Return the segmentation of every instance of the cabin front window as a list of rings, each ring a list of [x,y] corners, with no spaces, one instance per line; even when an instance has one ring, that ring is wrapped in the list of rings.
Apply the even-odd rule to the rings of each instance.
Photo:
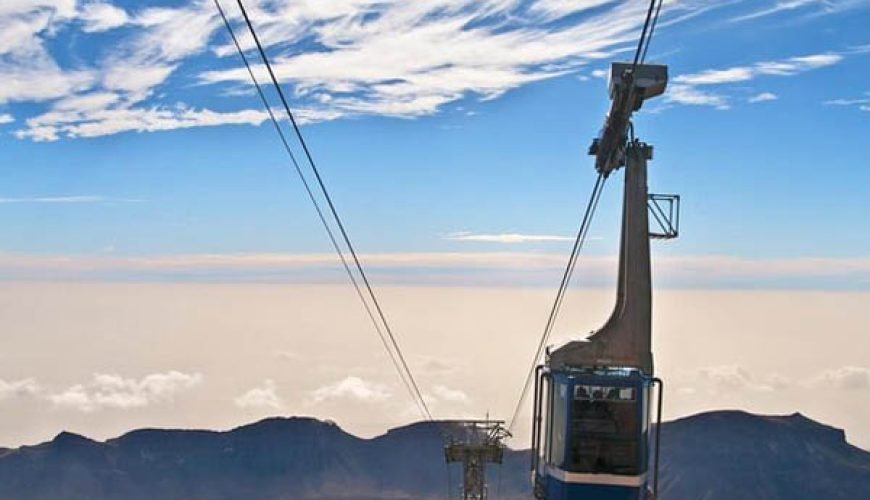
[[[639,444],[639,407],[638,394],[636,388],[578,384],[574,386],[570,427],[571,439],[566,470],[577,472],[633,475],[638,473]]]

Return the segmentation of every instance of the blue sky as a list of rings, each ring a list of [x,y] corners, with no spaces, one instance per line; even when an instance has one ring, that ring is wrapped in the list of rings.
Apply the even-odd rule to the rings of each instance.
[[[502,282],[553,284],[595,175],[585,151],[608,107],[604,72],[611,60],[629,57],[645,12],[645,2],[518,0],[396,2],[361,0],[326,1],[247,1],[322,170],[359,250],[389,279],[437,281],[463,275],[504,275]],[[211,1],[87,2],[72,0],[12,0],[0,7],[0,123],[0,277],[19,280],[52,278],[217,279],[269,278],[330,279],[317,271],[335,265],[327,241],[231,46]],[[870,211],[865,153],[870,115],[870,1],[668,1],[649,58],[670,65],[670,91],[648,104],[635,120],[639,136],[657,147],[651,173],[651,190],[683,194],[682,239],[655,247],[664,285],[859,288],[870,286],[870,236],[864,216]],[[616,244],[619,177],[609,184],[588,248],[590,276],[607,276]],[[243,36],[234,2],[223,2]]]

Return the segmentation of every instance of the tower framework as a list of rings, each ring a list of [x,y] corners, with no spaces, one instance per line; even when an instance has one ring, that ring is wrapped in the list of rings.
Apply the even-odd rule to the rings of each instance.
[[[461,420],[449,422],[451,431],[445,450],[445,458],[448,464],[461,463],[463,470],[462,494],[460,498],[464,500],[483,500],[487,498],[488,492],[486,480],[486,464],[502,464],[505,446],[503,441],[511,434],[503,427],[504,421],[478,420]]]

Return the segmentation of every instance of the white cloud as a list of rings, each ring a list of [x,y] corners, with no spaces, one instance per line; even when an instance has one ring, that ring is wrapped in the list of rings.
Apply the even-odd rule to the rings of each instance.
[[[283,402],[276,392],[277,388],[273,380],[268,379],[264,381],[262,386],[253,388],[233,400],[235,405],[244,408],[269,409],[278,409],[283,406]]]
[[[864,367],[852,366],[846,366],[835,369],[826,370],[817,377],[809,382],[812,385],[820,385],[826,387],[834,387],[846,390],[859,390],[870,389],[870,369]]]
[[[342,115],[375,114],[403,117],[413,117],[435,113],[445,104],[470,94],[489,100],[523,84],[572,71],[590,61],[604,58],[624,49],[624,44],[635,40],[647,8],[639,2],[540,2],[533,13],[559,16],[572,11],[590,11],[563,27],[542,26],[540,16],[525,17],[515,12],[520,3],[512,0],[471,1],[381,2],[359,0],[339,3],[334,12],[328,13],[323,9],[284,9],[284,4],[253,16],[263,31],[266,45],[278,45],[273,51],[274,70],[280,80],[293,86],[302,106],[329,109]],[[248,75],[242,67],[204,72],[200,78],[207,83],[226,82],[247,83]],[[314,52],[301,52],[285,48],[307,36],[327,49]],[[668,16],[703,7],[712,2],[679,2],[669,9]],[[265,70],[258,65],[254,70],[265,80]],[[232,50],[223,50],[218,55],[229,55]]]
[[[4,0],[0,5],[0,31],[3,35],[0,39],[0,55],[18,55],[44,53],[42,41],[39,35],[49,32],[56,26],[71,19],[76,15],[75,0]]]
[[[50,2],[24,2],[15,9],[15,23],[1,24],[0,54],[6,53],[10,56],[0,61],[0,77],[5,83],[0,89],[0,102],[17,101],[37,102],[58,100],[46,111],[25,121],[26,127],[16,131],[16,137],[42,141],[52,141],[64,137],[93,137],[128,131],[138,132],[230,124],[258,125],[266,118],[266,112],[248,110],[225,112],[155,104],[138,107],[134,105],[153,95],[156,88],[164,83],[178,67],[181,60],[204,51],[218,23],[212,2],[197,1],[179,8],[145,8],[132,15],[107,2],[85,2],[77,9],[74,0],[65,4],[65,17],[58,20],[57,13],[42,5]],[[121,26],[134,27],[132,34],[121,38],[107,50],[102,60],[83,63],[80,69],[61,68],[45,48],[45,40],[39,36],[57,22],[80,21],[82,31],[87,33],[107,30]]]
[[[438,400],[456,403],[468,403],[470,400],[466,393],[458,389],[453,389],[443,385],[435,385],[432,389],[433,394]]]
[[[127,49],[134,59],[141,61],[176,61],[206,50],[210,38],[215,30],[221,26],[213,1],[197,0],[178,8],[152,7],[144,10],[134,16],[133,23],[146,29],[133,39]]]
[[[730,108],[727,98],[722,95],[702,90],[690,85],[676,84],[671,84],[665,96],[668,102],[687,105],[711,106],[721,110],[726,110]]]
[[[102,83],[105,88],[114,91],[121,91],[127,93],[127,102],[131,103],[141,101],[149,95],[153,88],[163,83],[175,69],[176,65],[165,63],[147,63],[126,60],[115,62],[102,71]]]
[[[678,83],[683,83],[691,85],[701,85],[729,83],[751,80],[756,75],[750,67],[735,67],[731,68],[718,70],[706,70],[699,73],[678,76],[672,80]]]
[[[0,125],[5,124],[11,123],[15,121],[15,118],[10,114],[6,113],[2,113],[1,115],[0,113]]]
[[[844,56],[832,53],[822,53],[803,56],[798,56],[780,60],[766,61],[759,62],[749,66],[739,66],[723,69],[713,69],[691,74],[680,75],[673,79],[674,82],[690,85],[711,85],[727,83],[743,82],[762,76],[774,75],[779,76],[791,76],[815,69],[833,65],[843,60]]]
[[[245,110],[230,112],[220,112],[207,109],[169,108],[122,108],[99,109],[87,111],[52,111],[27,120],[28,128],[16,131],[15,135],[20,138],[30,138],[36,141],[54,141],[63,136],[75,138],[104,136],[128,131],[143,132],[163,131],[186,128],[234,124],[259,125],[269,118],[265,111],[253,110]]]
[[[297,360],[300,356],[296,352],[292,351],[284,350],[279,350],[274,353],[274,357],[282,360],[293,361]]]
[[[858,98],[856,99],[837,99],[826,101],[824,103],[830,105],[847,106],[865,104],[870,104],[870,98]]]
[[[606,5],[613,0],[539,0],[532,4],[530,8],[531,12],[542,15],[547,19],[555,19],[586,10]]]
[[[424,356],[418,366],[419,370],[423,373],[434,374],[432,375],[442,376],[455,373],[459,368],[456,363],[451,360],[428,356]]]
[[[765,102],[770,101],[777,100],[778,96],[776,94],[769,92],[763,92],[753,96],[748,99],[748,102],[753,103]]]
[[[0,402],[10,399],[27,396],[32,396],[38,393],[41,389],[35,379],[31,378],[18,380],[6,381],[0,378]]]
[[[53,196],[37,197],[15,198],[0,197],[0,204],[30,204],[34,203],[43,204],[67,204],[96,203],[110,200],[100,196],[80,196]]]
[[[69,112],[85,112],[97,110],[105,108],[117,102],[121,98],[118,94],[111,92],[96,92],[82,95],[73,95],[65,97],[55,102],[53,106],[54,110]]]
[[[701,89],[700,87],[746,82],[764,76],[792,76],[816,69],[837,64],[844,59],[843,55],[835,53],[820,53],[777,60],[763,61],[744,66],[737,66],[721,69],[710,69],[694,73],[679,75],[673,78],[665,97],[668,102],[680,104],[710,106],[719,109],[726,109],[730,107],[728,97],[724,94]],[[768,101],[777,98],[774,94],[766,92],[750,98],[750,102]]]
[[[265,45],[271,50],[277,76],[295,90],[295,103],[303,122],[370,114],[410,118],[436,113],[446,104],[470,95],[490,100],[524,84],[564,74],[628,49],[645,17],[646,7],[639,2],[539,0],[529,6],[517,0],[429,0],[425,2],[399,2],[376,0],[337,0],[326,3],[289,0],[249,1],[250,12]],[[175,110],[159,92],[188,60],[207,51],[222,25],[211,1],[195,0],[177,7],[133,6],[127,11],[105,0],[19,0],[3,3],[0,19],[0,55],[9,55],[0,61],[0,101],[56,102],[28,120],[15,136],[40,141],[107,135],[128,131],[151,131],[230,124],[258,124],[263,120],[253,111]],[[45,47],[62,25],[88,34],[118,28],[117,41],[92,60],[77,61],[74,66],[61,66]],[[237,67],[203,72],[197,76],[201,82],[248,86],[249,81],[224,33],[218,46],[210,46],[214,53]],[[665,12],[664,27],[720,4],[711,0],[674,1]],[[239,25],[239,14],[231,3],[226,7],[233,22]],[[243,47],[251,48],[251,39],[239,30]],[[548,22],[577,12],[562,23]],[[258,65],[254,68],[264,81],[264,69]]]
[[[346,378],[329,385],[321,387],[311,392],[311,400],[315,403],[321,403],[327,401],[339,399],[350,399],[363,402],[379,402],[387,400],[391,397],[391,393],[385,385],[365,380],[355,376],[348,376]]]
[[[42,101],[59,97],[90,87],[94,80],[93,70],[85,69],[64,69],[59,66],[46,49],[46,40],[57,26],[72,19],[76,15],[75,0],[7,0],[0,3],[0,82],[0,103],[16,101]]]
[[[722,392],[737,392],[741,391],[762,392],[769,392],[774,390],[773,384],[759,381],[749,371],[742,367],[737,365],[725,365],[703,368],[698,371],[698,375],[699,381],[708,385],[710,390],[715,393]],[[776,377],[776,382],[781,384],[783,381],[782,377]]]
[[[63,70],[52,61],[37,58],[20,63],[7,63],[0,61],[0,81],[4,82],[0,87],[0,103],[16,101],[41,101],[59,98],[90,88],[95,80],[95,72],[88,70],[75,70],[67,71]]]
[[[83,5],[78,15],[84,24],[83,31],[87,33],[92,32],[98,32],[110,30],[127,24],[129,18],[124,10],[111,4],[102,2],[91,2]]]
[[[829,105],[842,106],[852,106],[856,107],[859,111],[870,111],[870,98],[852,98],[850,99],[840,98],[827,101],[823,104]],[[866,92],[865,91],[865,95],[870,95],[870,93]]]
[[[865,7],[869,4],[864,0],[777,0],[770,5],[761,9],[730,19],[730,21],[743,21],[756,19],[784,12],[803,10],[817,14],[829,14],[842,12],[856,8]]]
[[[191,374],[175,371],[170,371],[165,373],[157,373],[148,375],[139,380],[127,378],[114,374],[95,374],[91,382],[84,384],[77,384],[60,393],[47,395],[47,399],[56,405],[84,412],[90,412],[108,408],[115,409],[129,409],[145,407],[157,403],[172,401],[177,393],[195,387],[201,383],[203,375],[196,373]]]
[[[456,241],[484,242],[495,243],[518,243],[541,242],[564,241],[573,241],[574,238],[565,236],[553,235],[539,235],[510,233],[488,234],[476,234],[468,232],[457,232],[446,235],[444,239]]]

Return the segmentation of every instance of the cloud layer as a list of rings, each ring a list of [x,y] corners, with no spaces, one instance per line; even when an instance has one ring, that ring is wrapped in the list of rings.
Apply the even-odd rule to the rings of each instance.
[[[225,281],[330,282],[336,279],[344,280],[335,254],[294,254],[260,253],[256,254],[194,254],[142,256],[103,256],[0,254],[0,280],[15,281],[38,280],[92,280],[127,281],[146,280]],[[698,287],[745,287],[822,285],[826,287],[860,289],[870,287],[870,257],[830,258],[758,258],[723,255],[661,255],[654,258],[654,269],[672,285]],[[550,284],[565,264],[566,257],[563,253],[517,252],[432,252],[361,254],[360,259],[382,282],[403,283],[486,283],[505,275],[514,286],[533,284]],[[586,255],[579,261],[578,278],[585,284],[610,283],[617,266],[616,256]]]
[[[171,401],[178,393],[196,386],[202,382],[202,375],[198,373],[183,373],[176,370],[163,373],[154,373],[137,380],[113,374],[95,374],[89,383],[73,385],[64,391],[46,395],[46,398],[58,407],[68,408],[84,412],[90,412],[106,409],[117,409],[126,410],[145,407],[152,404]]]
[[[38,393],[41,389],[35,379],[31,378],[26,378],[26,379],[6,381],[0,378],[0,402],[25,396],[32,396]]]

